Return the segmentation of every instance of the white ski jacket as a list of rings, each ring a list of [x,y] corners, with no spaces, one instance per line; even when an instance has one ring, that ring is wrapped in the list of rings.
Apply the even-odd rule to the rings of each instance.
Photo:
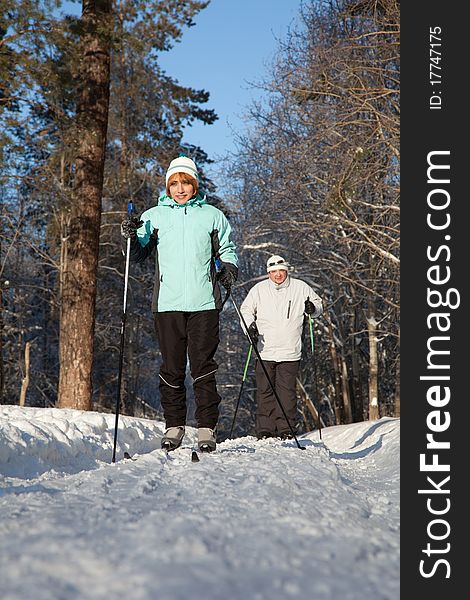
[[[275,362],[300,360],[302,348],[302,333],[304,317],[305,302],[308,297],[314,305],[316,310],[313,316],[318,318],[323,312],[322,300],[306,282],[293,278],[288,275],[285,281],[279,285],[273,282],[269,278],[255,285],[250,291],[240,307],[240,311],[248,327],[255,320],[259,333],[258,349],[262,359]]]

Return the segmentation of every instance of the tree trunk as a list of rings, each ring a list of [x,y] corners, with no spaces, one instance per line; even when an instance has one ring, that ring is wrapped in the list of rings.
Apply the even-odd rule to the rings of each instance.
[[[30,380],[30,374],[29,376],[30,368],[30,353],[31,341],[27,341],[25,347],[25,374],[22,381],[19,404],[21,406],[25,406],[26,400],[26,395]]]
[[[349,377],[347,365],[343,352],[340,353],[341,367],[341,382],[342,392],[344,411],[344,417],[345,423],[352,423],[353,421],[349,381]]]
[[[333,369],[334,379],[334,387],[335,391],[334,408],[336,424],[341,424],[343,421],[343,405],[341,391],[341,375],[339,363],[336,348],[333,329],[330,316],[327,310],[323,314],[323,315],[327,323],[330,340],[329,345]]]
[[[92,372],[97,270],[98,262],[102,190],[108,116],[110,69],[109,35],[111,16],[111,0],[83,0],[82,23],[83,27],[81,57],[81,88],[77,111],[77,134],[78,154],[75,164],[75,179],[67,240],[67,262],[64,270],[61,294],[60,343],[59,406],[87,410],[92,407]]]
[[[311,414],[313,421],[315,425],[318,429],[325,427],[325,425],[319,414],[319,413],[313,402],[299,378],[296,378],[296,385],[298,394]],[[319,402],[319,398],[317,398],[317,402]]]
[[[370,305],[367,321],[368,325],[369,345],[369,420],[376,420],[380,418],[378,400],[378,365],[377,342],[377,324],[374,313]],[[373,300],[369,299],[369,303],[371,304]]]
[[[352,392],[354,409],[353,416],[355,422],[364,421],[364,411],[362,390],[363,390],[361,373],[360,362],[357,349],[356,336],[352,334],[351,339],[351,355],[352,377]],[[357,309],[355,307],[351,321],[351,331],[354,332],[358,331],[358,316]]]

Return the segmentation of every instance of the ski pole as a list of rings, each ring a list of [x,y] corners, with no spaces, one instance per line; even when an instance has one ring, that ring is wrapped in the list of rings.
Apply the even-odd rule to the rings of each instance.
[[[299,449],[303,450],[306,448],[300,445],[280,399],[269,376],[269,375],[257,347],[254,343],[252,339],[243,315],[241,314],[235,301],[232,294],[231,296],[232,302],[237,313],[249,338],[251,344],[263,370],[267,380],[271,388],[280,408],[292,434],[295,441]]]
[[[245,366],[241,385],[238,397],[234,414],[230,432],[229,439],[231,439],[236,419],[240,401],[243,388],[247,373],[248,367],[250,360],[252,352],[252,345],[250,345],[249,351]]]
[[[314,357],[314,345],[313,326],[313,320],[309,314],[309,324],[311,343],[312,354]]]
[[[127,295],[129,271],[130,255],[130,248],[131,240],[129,237],[127,240],[125,269],[124,288],[123,309],[121,322],[120,339],[120,348],[118,374],[117,390],[115,412],[115,420],[114,437],[112,461],[115,464],[118,427],[121,392],[124,348],[125,332],[126,319]],[[132,215],[134,208],[133,202],[129,200],[127,210],[129,219]]]
[[[318,420],[319,436],[321,440],[322,438],[321,417],[319,407],[320,409],[320,401],[318,396],[318,392],[316,372],[315,358],[314,347],[313,321],[313,319],[309,314],[309,324],[311,344],[312,354],[313,373],[314,377],[315,385],[315,389],[318,406],[317,412],[318,414]]]

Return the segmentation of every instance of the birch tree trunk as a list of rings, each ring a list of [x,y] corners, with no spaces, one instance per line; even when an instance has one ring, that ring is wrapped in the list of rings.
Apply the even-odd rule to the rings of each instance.
[[[369,297],[369,312],[367,320],[368,325],[369,347],[369,420],[376,420],[380,418],[378,400],[378,365],[377,342],[377,324],[372,306],[372,301]]]
[[[109,102],[110,64],[109,34],[111,27],[111,0],[82,0],[81,90],[77,110],[77,139],[78,155],[75,162],[75,179],[67,240],[67,261],[63,276],[61,299],[59,356],[60,360],[59,389],[59,406],[85,410],[92,409],[92,374],[96,287],[101,217],[101,204]]]
[[[31,341],[27,341],[25,347],[25,374],[22,382],[20,394],[19,405],[24,407],[26,403],[26,396],[27,390],[29,386],[30,380],[30,353]]]
[[[344,415],[345,423],[352,423],[353,419],[349,383],[349,377],[347,365],[343,351],[340,355],[341,367],[341,384],[343,401],[344,411]]]

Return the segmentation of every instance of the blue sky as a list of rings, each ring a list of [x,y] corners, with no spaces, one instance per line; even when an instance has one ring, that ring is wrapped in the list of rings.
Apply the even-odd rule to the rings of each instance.
[[[214,109],[220,118],[211,126],[196,124],[186,129],[185,141],[199,145],[214,159],[234,149],[233,131],[243,130],[244,124],[242,117],[251,99],[261,94],[249,89],[249,82],[257,82],[268,74],[268,67],[274,56],[278,43],[277,39],[283,39],[296,18],[300,7],[300,0],[212,0],[207,8],[195,17],[195,26],[186,30],[180,43],[176,44],[172,50],[162,56],[161,63],[167,73],[178,80],[181,84],[210,92],[208,107]]]
[[[194,17],[195,25],[185,30],[181,41],[174,46],[171,51],[162,54],[160,62],[167,74],[178,80],[181,85],[207,90],[210,94],[210,101],[204,106],[214,110],[220,118],[210,126],[196,123],[186,128],[184,141],[201,146],[215,161],[234,149],[234,132],[241,132],[245,127],[243,116],[251,99],[261,97],[261,92],[250,88],[250,82],[257,83],[268,75],[270,65],[275,55],[279,39],[285,39],[289,26],[293,25],[300,9],[301,0],[211,0],[210,5]],[[81,3],[76,1],[64,3],[68,12],[81,13]],[[216,162],[212,168],[206,170],[208,174],[216,175],[217,166]]]

